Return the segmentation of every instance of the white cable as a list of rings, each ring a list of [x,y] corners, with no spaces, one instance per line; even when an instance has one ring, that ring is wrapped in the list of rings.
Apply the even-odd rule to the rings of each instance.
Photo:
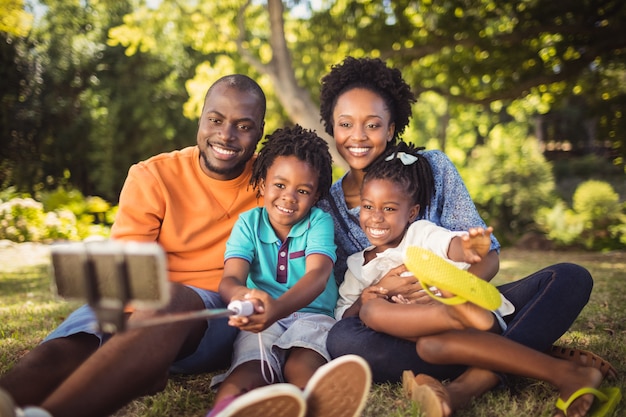
[[[262,340],[262,332],[258,332],[258,337],[260,353],[261,361],[261,370],[263,378],[268,385],[273,384],[275,380],[274,376],[274,372],[272,367],[269,361],[267,361],[270,374],[269,380],[266,374],[264,365],[266,361],[266,356]]]

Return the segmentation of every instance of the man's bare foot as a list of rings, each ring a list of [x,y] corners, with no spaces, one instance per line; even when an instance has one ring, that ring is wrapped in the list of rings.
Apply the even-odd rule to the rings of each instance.
[[[559,392],[559,398],[563,401],[567,401],[571,395],[581,388],[587,387],[592,388],[597,388],[602,381],[602,374],[598,369],[590,367],[580,366],[572,364],[571,371],[562,377],[562,383],[557,385]],[[582,417],[586,415],[594,401],[594,394],[585,394],[576,399],[566,410],[568,417]],[[553,416],[565,416],[564,411],[558,410]]]

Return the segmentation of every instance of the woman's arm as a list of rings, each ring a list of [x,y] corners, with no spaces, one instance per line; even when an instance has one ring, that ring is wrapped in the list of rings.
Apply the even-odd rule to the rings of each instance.
[[[475,264],[471,265],[468,271],[481,278],[486,281],[491,281],[496,274],[499,270],[499,253],[495,250],[491,250],[481,261]]]
[[[431,165],[435,182],[435,195],[423,218],[450,230],[457,231],[465,231],[476,226],[486,228],[486,224],[479,214],[473,201],[457,169],[444,152],[433,150],[422,153]],[[468,270],[489,282],[499,270],[499,255],[500,245],[495,236],[491,234],[491,252],[480,262],[471,266]]]

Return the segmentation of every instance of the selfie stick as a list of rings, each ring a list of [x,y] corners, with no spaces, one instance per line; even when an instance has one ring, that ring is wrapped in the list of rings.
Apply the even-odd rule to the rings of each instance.
[[[234,300],[224,309],[208,309],[189,312],[170,314],[148,319],[144,319],[134,322],[127,322],[126,329],[132,329],[177,322],[198,319],[207,319],[220,318],[232,316],[251,316],[254,312],[254,304],[250,301]]]

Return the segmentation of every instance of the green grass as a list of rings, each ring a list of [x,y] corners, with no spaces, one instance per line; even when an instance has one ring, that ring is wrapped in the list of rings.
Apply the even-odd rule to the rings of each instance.
[[[501,283],[518,279],[552,263],[570,261],[583,265],[591,271],[595,284],[591,300],[568,332],[560,340],[560,344],[590,349],[607,359],[615,366],[620,374],[617,380],[603,383],[620,386],[626,395],[626,262],[626,251],[603,254],[576,252],[532,252],[508,249],[501,254],[501,271],[494,282]],[[0,248],[0,373],[4,373],[22,356],[31,349],[77,305],[56,299],[50,290],[50,282],[45,257],[25,257],[26,261],[5,248]],[[467,408],[454,414],[458,417],[492,417],[551,416],[557,393],[549,384],[513,376],[510,387],[492,391],[476,400]],[[177,416],[181,417],[204,416],[212,403],[214,394],[209,388],[210,374],[195,376],[176,376],[171,378],[165,391],[157,395],[144,397],[133,402],[117,413],[115,417],[164,416]],[[392,383],[373,386],[363,417],[383,417],[420,416],[418,407],[403,398],[400,386]],[[617,409],[615,416],[626,415],[626,406],[624,401]]]

